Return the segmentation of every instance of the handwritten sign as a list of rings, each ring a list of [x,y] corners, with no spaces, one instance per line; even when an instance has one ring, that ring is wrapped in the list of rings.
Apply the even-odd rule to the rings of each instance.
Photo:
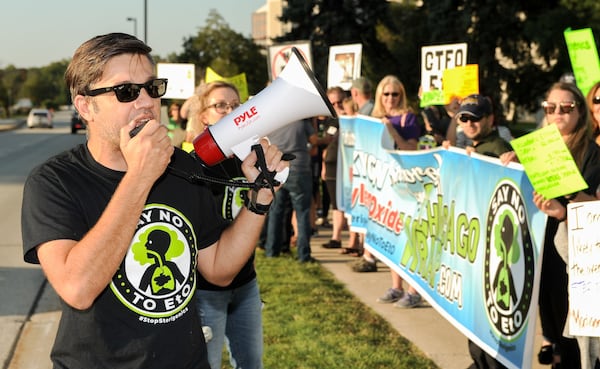
[[[586,29],[574,30],[567,29],[564,33],[565,41],[567,45],[569,55],[577,86],[586,95],[591,88],[600,78],[600,63],[594,37],[591,28],[584,28]]]
[[[573,158],[562,138],[556,126],[552,124],[511,141],[512,146],[536,192],[542,194],[545,198],[550,199],[579,191],[588,188],[587,184],[581,175]]]
[[[433,90],[442,91],[442,79],[444,70],[466,65],[467,63],[467,43],[458,43],[456,44],[448,44],[425,46],[421,48],[421,86],[423,94]],[[428,103],[431,105],[444,105],[443,93],[435,95],[428,95]],[[420,106],[425,106],[422,100]],[[432,99],[439,96],[439,100]]]
[[[600,336],[600,234],[597,230],[600,225],[600,201],[574,203],[568,204],[568,268],[569,280],[568,284],[570,313],[569,318],[569,328],[570,334],[580,336]]]
[[[479,93],[478,66],[477,64],[468,64],[470,65],[460,66],[455,68],[443,70],[443,83],[444,103],[448,104],[453,97],[463,98],[469,95]]]

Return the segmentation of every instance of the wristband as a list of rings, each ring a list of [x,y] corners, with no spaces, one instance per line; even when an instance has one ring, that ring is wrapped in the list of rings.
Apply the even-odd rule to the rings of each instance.
[[[247,196],[245,200],[245,207],[250,211],[256,214],[261,215],[265,215],[269,212],[271,204],[267,204],[267,205],[257,203],[254,201],[250,200],[250,196]],[[250,193],[247,194],[250,195]]]

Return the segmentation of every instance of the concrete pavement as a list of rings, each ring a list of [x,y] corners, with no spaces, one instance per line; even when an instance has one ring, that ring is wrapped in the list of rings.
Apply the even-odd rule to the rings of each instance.
[[[0,309],[0,342],[1,346],[0,359],[4,364],[1,368],[12,369],[51,369],[49,354],[57,330],[60,311],[58,298],[46,281],[39,268],[29,266],[20,260],[20,247],[11,247],[10,255],[5,255],[6,249],[0,249],[1,253],[8,257],[12,267],[0,267],[0,291],[5,297]],[[389,304],[380,304],[375,301],[390,285],[390,277],[389,268],[378,262],[378,271],[371,273],[354,273],[347,264],[357,258],[340,254],[338,249],[324,249],[320,245],[330,239],[330,230],[320,227],[318,236],[312,238],[311,243],[312,253],[322,266],[331,272],[352,293],[365,304],[389,322],[398,333],[412,342],[442,369],[466,369],[471,363],[467,348],[467,339],[463,335],[432,308],[427,305],[413,309],[398,309]],[[541,337],[538,329],[534,350],[535,354],[541,343]],[[534,358],[531,368],[538,369],[544,368]],[[347,233],[343,232],[344,240],[347,240]]]

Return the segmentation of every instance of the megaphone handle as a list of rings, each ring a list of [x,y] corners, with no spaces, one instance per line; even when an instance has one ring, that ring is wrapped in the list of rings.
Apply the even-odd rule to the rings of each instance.
[[[268,170],[265,157],[264,152],[260,144],[256,144],[251,146],[251,150],[255,150],[257,157],[256,167],[259,169],[260,173],[255,180],[254,186],[256,191],[258,191],[258,189],[263,187],[263,182],[266,182],[272,193],[274,198],[275,195],[274,186],[279,185],[279,182],[274,179],[276,172]]]

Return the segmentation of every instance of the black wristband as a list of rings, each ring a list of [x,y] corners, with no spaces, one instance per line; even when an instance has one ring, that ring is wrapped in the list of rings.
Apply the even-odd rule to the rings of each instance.
[[[271,204],[267,204],[267,205],[256,203],[250,200],[250,197],[248,196],[245,201],[245,207],[252,212],[259,215],[265,215],[269,212]]]

